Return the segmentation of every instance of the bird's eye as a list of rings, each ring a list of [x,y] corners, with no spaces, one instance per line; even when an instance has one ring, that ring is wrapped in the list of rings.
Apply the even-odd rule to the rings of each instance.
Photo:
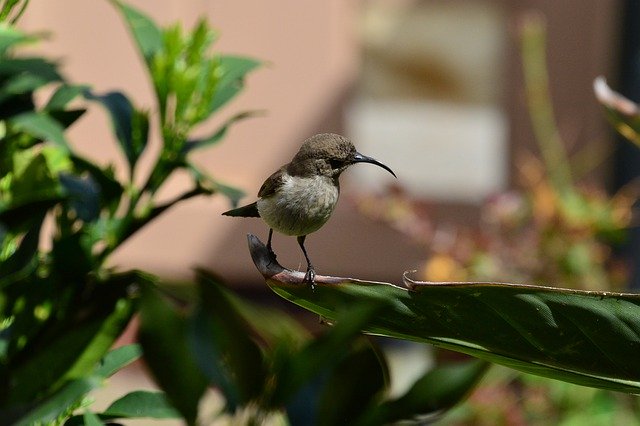
[[[341,168],[344,164],[344,162],[340,160],[335,159],[331,159],[330,158],[329,163],[332,169],[337,169]]]

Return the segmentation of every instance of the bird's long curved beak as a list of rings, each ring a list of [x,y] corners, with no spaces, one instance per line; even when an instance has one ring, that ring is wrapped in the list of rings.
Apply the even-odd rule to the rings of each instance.
[[[386,170],[390,173],[395,177],[398,178],[395,174],[389,167],[382,163],[372,158],[356,152],[355,156],[352,158],[352,162],[355,163],[363,162],[373,164],[378,166]]]

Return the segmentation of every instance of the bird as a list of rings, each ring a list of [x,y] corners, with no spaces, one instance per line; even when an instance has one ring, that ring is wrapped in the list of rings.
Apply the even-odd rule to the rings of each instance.
[[[269,227],[267,248],[272,259],[276,258],[271,245],[274,230],[288,236],[295,236],[307,262],[307,268],[303,281],[314,285],[316,273],[304,245],[307,235],[319,230],[329,219],[338,201],[340,192],[339,177],[351,165],[359,163],[368,163],[376,165],[386,170],[397,178],[391,168],[372,158],[359,153],[349,138],[333,133],[323,133],[306,138],[291,161],[280,168],[266,179],[258,192],[258,200],[250,204],[227,211],[221,214],[233,217],[260,217]]]

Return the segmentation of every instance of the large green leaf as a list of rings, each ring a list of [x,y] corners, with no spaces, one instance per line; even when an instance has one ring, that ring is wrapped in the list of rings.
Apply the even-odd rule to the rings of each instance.
[[[363,329],[369,333],[428,343],[468,354],[522,371],[588,386],[634,393],[640,393],[640,361],[637,355],[640,350],[640,295],[603,292],[593,292],[527,285],[488,283],[418,283],[404,276],[405,288],[385,283],[333,277],[317,276],[315,290],[302,282],[304,273],[286,270],[271,259],[265,246],[255,236],[249,235],[249,244],[254,262],[274,292],[302,307],[334,320],[339,308],[368,300],[387,304],[386,308]]]

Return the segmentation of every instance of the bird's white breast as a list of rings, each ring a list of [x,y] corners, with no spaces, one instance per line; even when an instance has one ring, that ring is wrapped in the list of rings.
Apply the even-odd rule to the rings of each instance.
[[[288,175],[284,177],[282,186],[272,195],[257,200],[257,207],[261,217],[270,227],[286,235],[298,236],[310,234],[324,225],[333,211],[339,196],[339,189],[333,182],[331,178],[325,176],[301,177]]]

